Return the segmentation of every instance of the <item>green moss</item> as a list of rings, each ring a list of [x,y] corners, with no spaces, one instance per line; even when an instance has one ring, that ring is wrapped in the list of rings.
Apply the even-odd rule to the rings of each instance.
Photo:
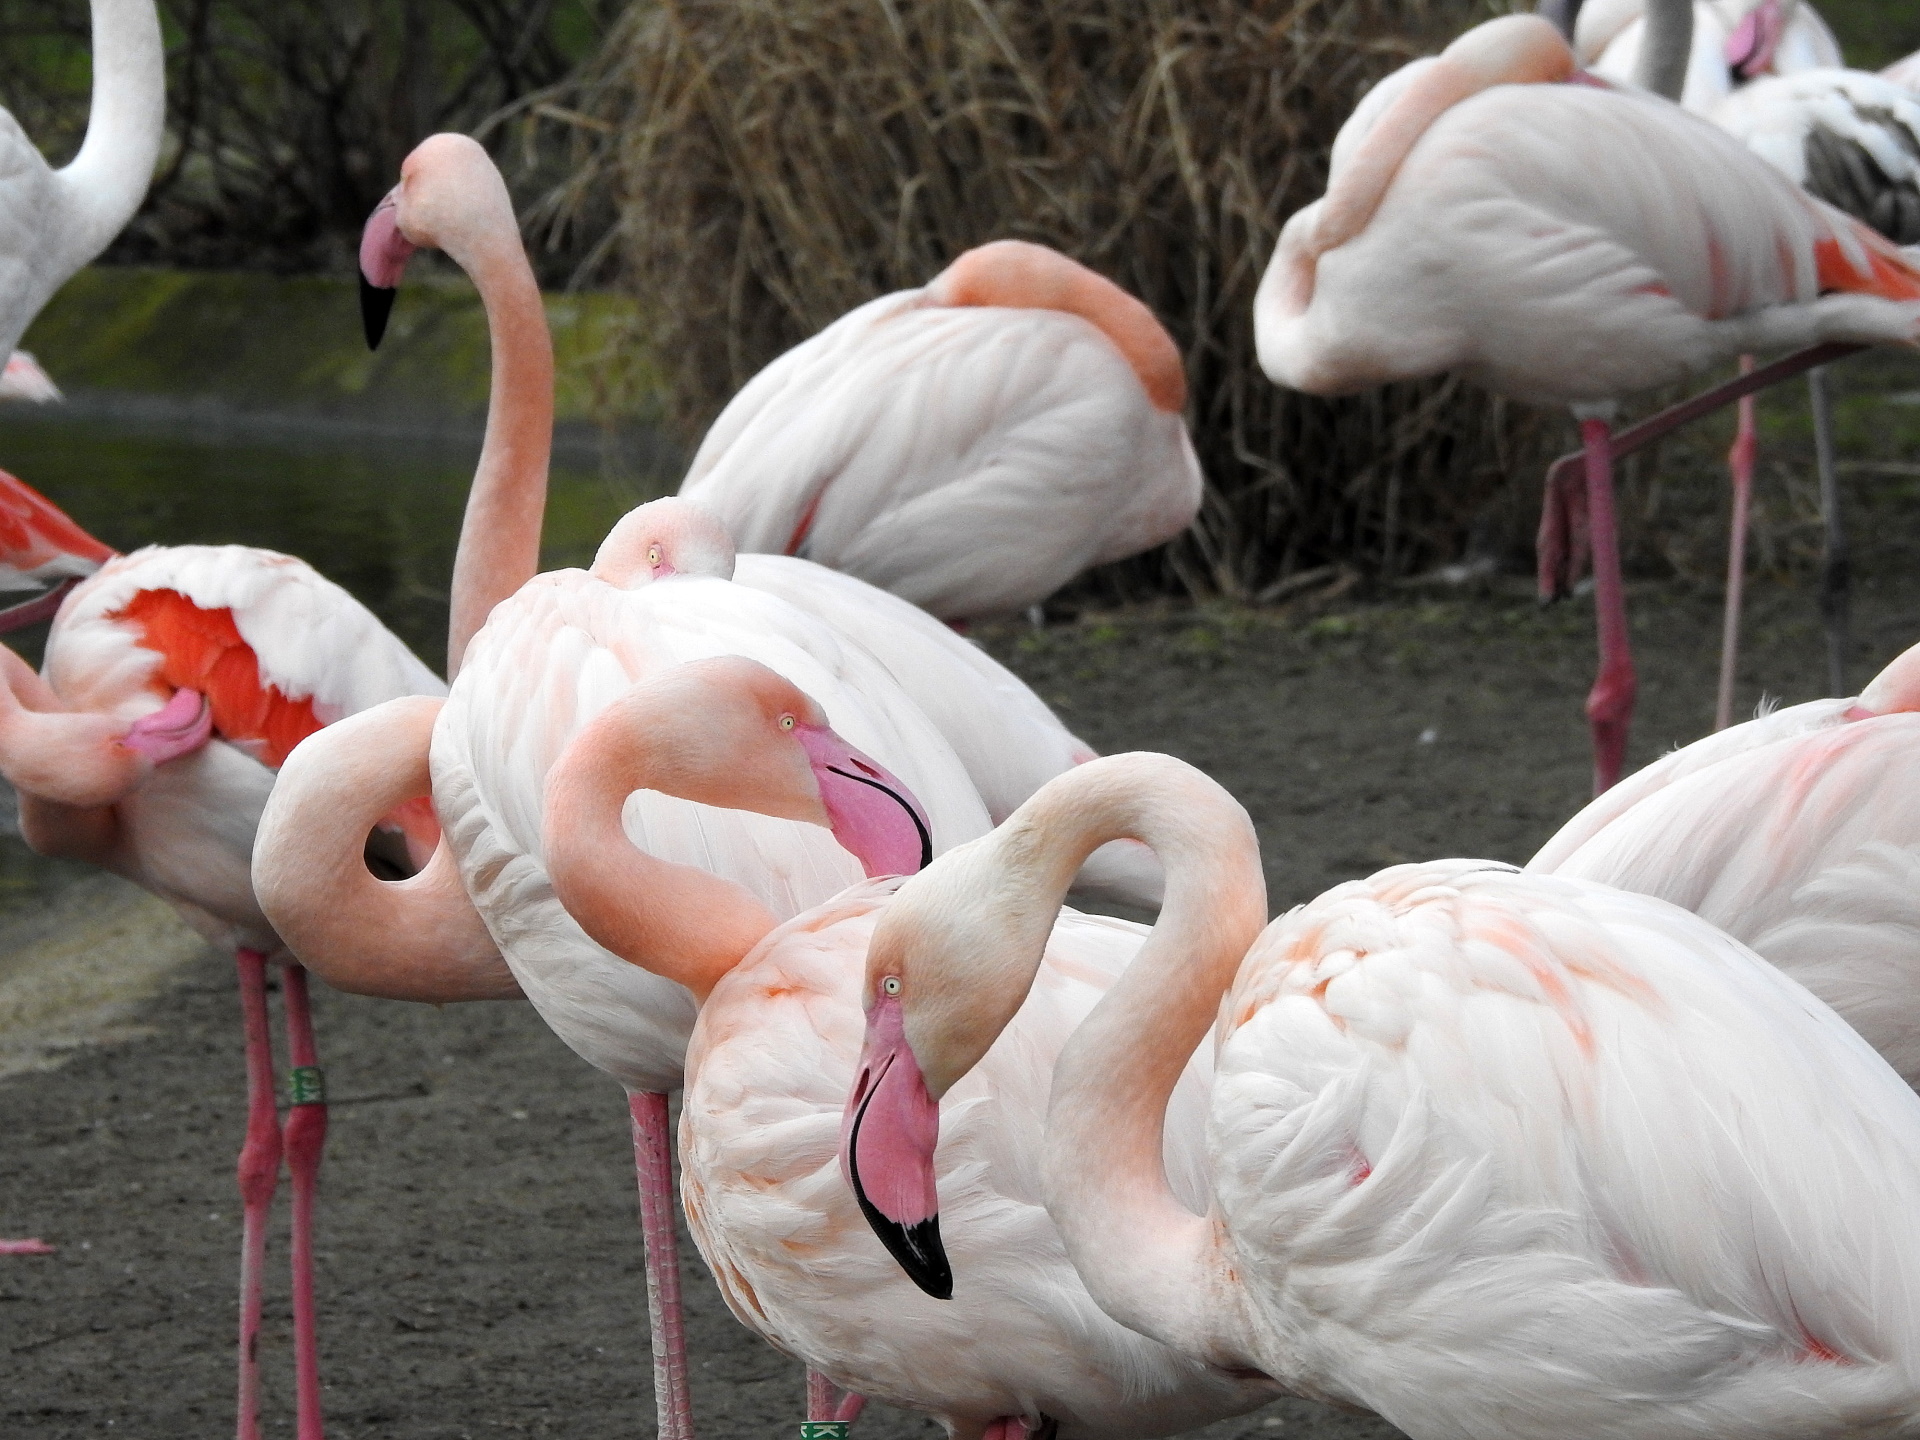
[[[424,419],[434,425],[484,416],[489,374],[488,331],[478,296],[465,280],[427,278],[409,282],[397,299],[385,342],[376,354],[364,346],[355,284],[330,278],[284,278],[252,273],[188,272],[129,267],[94,267],[75,276],[42,312],[23,342],[65,389],[74,392],[114,392],[214,403],[233,408],[375,420]],[[619,422],[653,417],[658,374],[640,346],[631,305],[619,296],[598,293],[552,296],[546,301],[556,349],[556,416],[562,421]]]

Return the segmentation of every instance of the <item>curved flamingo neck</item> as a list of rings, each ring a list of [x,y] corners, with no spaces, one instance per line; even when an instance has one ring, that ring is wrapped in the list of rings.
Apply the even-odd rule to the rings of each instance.
[[[337,989],[384,998],[432,1003],[520,997],[518,987],[470,902],[444,840],[418,875],[404,881],[384,882],[370,874],[364,860],[365,839],[376,824],[404,803],[432,793],[428,757],[432,727],[443,700],[410,696],[359,713],[318,731],[293,752],[279,772],[256,835],[252,877],[256,896],[271,925],[301,961]]]
[[[1047,309],[1074,314],[1094,325],[1113,343],[1137,375],[1152,404],[1162,412],[1179,413],[1187,399],[1184,369],[1172,338],[1144,303],[1103,277],[1049,247],[1012,240],[991,243],[964,253],[927,287],[927,302],[938,305]]]
[[[616,705],[582,730],[549,774],[546,792],[545,861],[557,898],[593,940],[630,963],[686,987],[702,1005],[715,986],[779,921],[742,886],[694,866],[671,863],[640,850],[626,835],[621,820],[627,797],[640,788],[698,800],[692,777],[676,773],[667,750]]]
[[[470,275],[483,300],[490,331],[491,378],[485,439],[466,507],[452,578],[447,667],[450,679],[457,674],[467,646],[496,605],[538,574],[540,541],[547,491],[553,424],[554,361],[551,341],[540,293],[515,226],[510,233],[490,234],[479,244],[450,243],[446,252]]]
[[[91,0],[93,79],[88,125],[80,151],[56,176],[70,224],[60,239],[65,274],[70,274],[98,254],[130,220],[145,196],[158,158],[164,127],[164,50],[154,0]]]
[[[1636,59],[1633,80],[1641,88],[1675,102],[1681,98],[1688,70],[1694,25],[1693,0],[1647,0],[1641,49]]]
[[[90,808],[111,806],[138,785],[150,769],[138,753],[119,742],[129,725],[111,716],[69,711],[46,683],[11,649],[0,645],[0,770],[21,794],[67,807]]]

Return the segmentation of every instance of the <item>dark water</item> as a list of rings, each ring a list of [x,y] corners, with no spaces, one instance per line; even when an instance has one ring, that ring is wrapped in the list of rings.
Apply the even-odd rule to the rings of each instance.
[[[397,436],[336,426],[237,419],[212,423],[153,417],[137,418],[86,404],[67,407],[0,407],[0,466],[46,494],[99,539],[123,552],[148,544],[244,543],[296,554],[358,597],[435,669],[444,668],[447,590],[460,520],[479,447],[478,437]],[[570,435],[555,455],[542,551],[545,568],[585,564],[610,526],[631,506],[677,487],[681,463],[671,447],[646,436],[599,440]],[[34,857],[19,840],[11,819],[12,793],[6,790],[0,816],[0,911],[31,902],[85,869]],[[45,625],[6,638],[37,666],[45,636]]]

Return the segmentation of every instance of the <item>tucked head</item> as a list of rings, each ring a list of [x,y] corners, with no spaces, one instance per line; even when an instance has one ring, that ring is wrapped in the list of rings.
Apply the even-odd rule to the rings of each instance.
[[[637,507],[615,524],[597,552],[589,573],[609,583],[629,590],[654,579],[682,573],[731,580],[735,566],[735,544],[719,519],[699,503],[678,497],[665,497]]]
[[[400,181],[377,206],[365,226],[359,252],[363,320],[369,348],[377,348],[393,304],[394,294],[410,256],[419,248],[441,249],[471,272],[489,244],[507,238],[518,251],[519,227],[503,178],[482,146],[466,135],[444,133],[429,137],[413,150],[402,164]]]

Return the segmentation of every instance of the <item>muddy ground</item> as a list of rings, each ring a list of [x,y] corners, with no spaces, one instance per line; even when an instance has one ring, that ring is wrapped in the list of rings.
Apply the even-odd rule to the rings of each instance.
[[[334,1103],[317,1239],[325,1401],[335,1437],[635,1437],[653,1433],[645,1312],[622,1095],[561,1047],[520,1004],[430,1010],[320,992],[315,1007]],[[0,1259],[0,1436],[22,1440],[113,1434],[172,1440],[231,1433],[237,1207],[231,1171],[244,1120],[238,1012],[229,958],[206,954],[166,912],[119,882],[98,877],[0,921],[0,1075],[0,1179],[0,1235],[40,1235],[59,1245],[53,1257]],[[1166,749],[1206,768],[1246,802],[1261,828],[1275,909],[1398,860],[1464,853],[1523,861],[1584,798],[1589,773],[1581,700],[1592,669],[1591,606],[1580,601],[1541,611],[1516,575],[1471,592],[1419,583],[1298,601],[1283,611],[1181,606],[1092,614],[982,636],[1098,747]],[[1861,488],[1854,686],[1920,634],[1920,467],[1906,461],[1920,391],[1901,391],[1849,427]],[[1718,623],[1711,565],[1686,566],[1683,527],[1632,595],[1642,680],[1634,763],[1702,734],[1710,722]],[[1776,562],[1753,596],[1740,706],[1823,694],[1821,644],[1805,561],[1809,530],[1804,477],[1771,490],[1756,551]],[[802,1373],[731,1320],[689,1246],[686,1255],[698,1422],[709,1438],[783,1434],[802,1416]],[[292,1435],[284,1247],[276,1231],[263,1345],[268,1435]],[[1213,1438],[1390,1435],[1387,1427],[1296,1401],[1202,1432]],[[869,1440],[935,1433],[924,1417],[870,1411],[855,1432]]]

